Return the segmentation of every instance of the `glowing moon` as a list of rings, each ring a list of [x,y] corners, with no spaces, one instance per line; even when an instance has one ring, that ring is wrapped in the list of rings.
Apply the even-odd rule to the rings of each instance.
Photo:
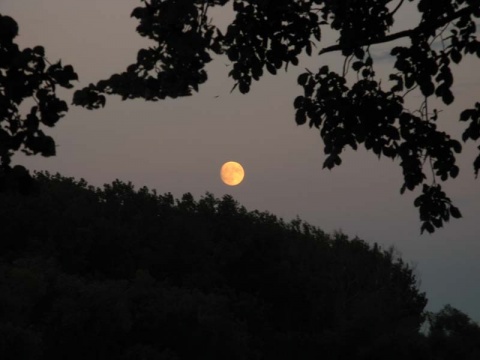
[[[223,164],[221,168],[220,173],[221,178],[224,183],[230,186],[235,186],[239,184],[243,181],[245,173],[243,168],[238,162],[230,161]]]

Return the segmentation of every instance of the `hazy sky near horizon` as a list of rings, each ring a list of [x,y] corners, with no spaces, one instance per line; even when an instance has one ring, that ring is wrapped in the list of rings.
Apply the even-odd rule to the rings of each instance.
[[[77,178],[84,178],[92,185],[99,186],[117,179],[133,182],[137,188],[145,185],[161,193],[172,192],[177,198],[189,191],[198,199],[208,191],[219,197],[229,193],[249,210],[265,210],[289,220],[297,216],[329,232],[337,230],[387,247],[393,244],[405,261],[416,265],[416,271],[429,300],[428,309],[436,311],[448,303],[480,322],[480,182],[474,179],[472,163],[478,151],[473,143],[467,143],[458,159],[461,169],[458,179],[442,185],[465,216],[459,220],[454,220],[433,234],[420,236],[420,222],[413,201],[419,191],[401,196],[402,174],[398,162],[378,158],[362,150],[345,152],[341,166],[330,171],[323,169],[323,145],[317,130],[295,124],[293,100],[303,92],[295,79],[306,67],[314,71],[326,63],[337,70],[343,59],[335,53],[321,57],[303,58],[300,65],[276,76],[266,75],[245,95],[230,91],[234,83],[227,75],[230,68],[227,58],[216,58],[207,67],[209,81],[192,97],[148,103],[142,100],[122,102],[118,97],[108,97],[105,109],[92,111],[72,106],[66,116],[52,129],[45,129],[57,142],[57,156],[51,158],[15,156],[14,161],[34,170],[46,170]],[[49,60],[73,65],[80,78],[75,90],[123,70],[136,59],[137,50],[149,43],[135,32],[136,22],[129,14],[141,1],[121,0],[0,0],[0,14],[12,16],[18,23],[21,31],[17,41],[21,48],[43,45]],[[440,125],[460,139],[463,129],[458,121],[458,112],[480,100],[480,76],[478,59],[466,59],[455,72],[455,104],[442,108]],[[228,160],[238,161],[245,167],[245,181],[237,187],[229,187],[220,182],[219,167]],[[392,65],[385,55],[392,43],[375,47],[379,71]],[[408,28],[418,16],[411,6],[403,13],[397,29]],[[230,12],[224,9],[215,12],[214,22],[226,26]],[[73,91],[61,90],[60,95],[70,104]],[[326,35],[319,47],[333,43],[334,39]],[[419,100],[412,95],[411,103]]]

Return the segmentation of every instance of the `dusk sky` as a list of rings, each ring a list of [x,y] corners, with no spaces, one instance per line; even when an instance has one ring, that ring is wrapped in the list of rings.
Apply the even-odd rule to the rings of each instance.
[[[229,93],[235,82],[227,76],[230,66],[227,58],[217,57],[207,67],[209,79],[193,97],[153,102],[139,100],[122,102],[118,97],[108,97],[105,109],[92,111],[72,106],[66,116],[52,129],[45,129],[57,142],[57,156],[51,158],[15,156],[13,163],[22,164],[31,170],[44,170],[86,180],[92,185],[101,186],[114,180],[130,181],[138,188],[144,185],[161,193],[170,192],[176,197],[190,191],[197,200],[208,191],[218,197],[228,193],[249,210],[266,210],[288,221],[297,216],[327,232],[340,230],[351,237],[357,236],[371,243],[377,242],[386,248],[393,245],[405,261],[415,266],[421,289],[427,293],[428,310],[437,311],[448,303],[480,322],[480,181],[475,179],[472,164],[479,151],[470,140],[457,158],[461,170],[458,179],[442,184],[463,215],[462,219],[452,221],[433,234],[420,235],[420,219],[413,202],[420,189],[401,195],[402,173],[398,161],[380,159],[362,150],[345,152],[341,166],[330,171],[322,168],[324,158],[322,141],[316,129],[295,125],[293,99],[304,92],[295,79],[307,68],[313,71],[326,64],[338,70],[344,59],[336,53],[320,57],[304,57],[298,66],[274,76],[268,74],[253,85],[249,94]],[[13,17],[19,24],[20,34],[16,41],[22,47],[45,46],[48,61],[73,65],[80,79],[72,91],[60,90],[60,96],[70,104],[73,91],[122,71],[136,59],[137,50],[149,43],[135,32],[136,22],[129,14],[141,1],[121,0],[0,0],[0,13]],[[455,69],[454,104],[448,107],[440,105],[441,127],[459,139],[464,129],[457,119],[460,111],[480,100],[480,76],[478,58],[468,58]],[[220,165],[229,160],[239,161],[245,169],[245,180],[233,188],[223,184],[219,175]],[[392,67],[392,62],[387,55],[392,44],[383,44],[373,48],[379,74]],[[403,11],[396,29],[408,29],[418,17],[413,6]],[[215,11],[213,22],[223,28],[231,17],[230,5]],[[331,45],[336,39],[326,33],[318,49]],[[408,100],[413,104],[420,100],[413,94]]]

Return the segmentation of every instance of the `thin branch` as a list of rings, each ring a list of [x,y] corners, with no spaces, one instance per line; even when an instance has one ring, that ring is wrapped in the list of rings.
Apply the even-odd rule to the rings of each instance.
[[[207,1],[208,2],[204,2],[202,11],[201,16],[202,20],[204,18],[206,14],[209,7],[209,2]]]
[[[417,88],[418,88],[419,85],[418,84],[414,86],[407,91],[402,95],[402,98],[405,98],[407,94],[408,95],[411,92],[415,90]]]
[[[392,41],[397,39],[406,37],[410,37],[414,34],[414,30],[410,29],[411,30],[406,30],[386,36],[382,38],[370,40],[360,44],[357,46],[359,47],[367,45],[371,45],[376,44]],[[319,52],[319,56],[320,55],[330,52],[338,51],[343,49],[343,45],[333,45],[323,49]]]
[[[367,45],[371,45],[388,42],[402,38],[409,37],[411,38],[422,33],[433,30],[446,25],[452,21],[461,17],[469,14],[476,10],[475,6],[472,5],[464,8],[456,12],[445,18],[439,20],[432,23],[421,23],[417,28],[402,31],[392,34],[376,39],[367,40],[357,45],[359,47]],[[343,50],[344,46],[340,45],[333,45],[325,48],[320,51],[319,56],[325,53]]]
[[[439,33],[434,36],[430,42],[429,45],[432,46],[434,42],[435,42],[438,37],[442,37],[442,44],[444,40],[443,41],[443,36],[442,36],[444,32],[445,32],[449,25],[449,24],[446,25],[442,28],[444,29],[441,29]]]
[[[436,178],[435,171],[434,169],[432,155],[428,154],[428,150],[426,150],[424,162],[424,165],[428,157],[430,168],[432,175],[432,185],[436,185]],[[421,107],[421,115],[424,119],[424,120],[428,122],[429,121],[428,102],[428,97],[425,97]]]
[[[399,4],[397,6],[390,14],[393,18],[393,16],[400,8],[404,2],[404,0],[400,0]]]
[[[347,73],[347,67],[348,61],[350,57],[348,55],[347,58],[346,56],[344,60],[343,69],[342,76],[345,77]]]
[[[436,179],[435,171],[434,170],[432,157],[429,154],[429,164],[431,169],[432,175],[432,185],[436,185],[437,184]]]
[[[353,56],[354,55],[350,56],[349,60],[348,61],[347,66],[349,69],[351,61],[353,60]],[[348,73],[348,70],[347,71]]]
[[[31,94],[33,95],[31,96],[38,106],[39,105],[40,105],[39,101],[36,97],[35,94]]]

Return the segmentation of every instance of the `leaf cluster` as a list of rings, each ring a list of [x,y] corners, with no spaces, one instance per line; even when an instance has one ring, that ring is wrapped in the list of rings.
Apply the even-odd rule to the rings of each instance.
[[[155,46],[139,50],[136,63],[129,66],[127,71],[77,91],[74,97],[74,104],[91,109],[102,107],[106,103],[103,93],[120,95],[124,99],[141,98],[154,101],[168,97],[188,96],[207,80],[205,65],[210,62],[215,55],[226,54],[234,66],[229,73],[242,93],[248,93],[252,80],[259,80],[266,70],[274,75],[280,67],[298,64],[298,55],[305,49],[311,55],[313,43],[310,38],[320,39],[319,16],[311,10],[313,3],[309,1],[271,0],[233,0],[233,9],[236,17],[228,27],[225,35],[213,25],[208,17],[208,9],[217,6],[224,6],[228,1],[181,0],[173,1],[153,1],[143,1],[144,5],[133,10],[132,15],[140,21],[137,31],[140,35],[154,41]]]
[[[389,16],[380,4],[361,5],[355,2],[336,2],[331,8],[337,8],[341,16],[334,19],[330,26],[340,31],[340,43],[320,52],[340,50],[345,57],[344,73],[340,74],[323,65],[316,74],[309,71],[299,76],[298,82],[304,89],[304,95],[295,98],[296,122],[300,125],[307,123],[318,128],[325,146],[324,151],[327,156],[323,166],[329,169],[341,164],[340,155],[347,145],[356,150],[360,144],[377,155],[400,160],[404,181],[400,191],[411,190],[424,183],[422,193],[414,203],[420,210],[420,217],[423,222],[421,230],[432,232],[450,218],[447,205],[452,202],[441,190],[437,193],[431,189],[441,189],[437,182],[457,177],[459,171],[455,155],[462,151],[461,144],[444,132],[437,130],[436,121],[438,117],[438,109],[428,110],[428,99],[432,96],[440,97],[445,105],[449,105],[454,101],[451,62],[459,64],[465,55],[480,55],[480,43],[476,38],[475,18],[480,16],[479,5],[472,1],[453,1],[445,0],[439,4],[428,1],[420,1],[417,7],[422,16],[418,28],[394,34],[386,34],[393,21],[392,12]],[[369,50],[371,45],[401,38],[408,37],[412,45],[392,47],[391,54],[395,59],[394,67],[397,71],[388,77],[395,85],[386,89],[375,75],[374,62]],[[373,9],[382,20],[375,31],[377,37],[368,34],[361,24],[352,25],[356,13]],[[478,113],[475,109],[467,109],[460,116],[461,121],[472,120],[462,139],[479,139]],[[411,111],[404,105],[406,95],[417,88],[425,99],[419,111]],[[351,86],[347,81],[348,66],[357,73],[357,81]],[[431,187],[424,184],[427,178],[424,172],[424,166],[430,167],[433,175]],[[436,50],[434,44],[439,36],[442,40],[442,50]],[[474,168],[477,175],[480,164],[480,156],[474,161]],[[419,203],[429,203],[429,210],[425,210]],[[451,34],[447,37],[442,36],[448,26]],[[460,212],[456,209],[454,217],[461,217]]]
[[[12,156],[18,149],[28,155],[40,154],[44,156],[53,156],[56,152],[55,142],[52,137],[45,134],[41,126],[53,127],[65,114],[68,110],[67,103],[56,96],[56,87],[73,88],[71,81],[79,79],[70,65],[62,66],[61,62],[49,64],[45,57],[45,49],[41,46],[20,50],[14,39],[18,33],[18,25],[11,17],[0,15],[0,184],[12,182],[5,177],[9,176],[16,177],[10,166]],[[31,102],[35,103],[27,114],[22,114],[20,110],[22,106]]]
[[[460,121],[467,122],[469,121],[470,123],[468,127],[464,132],[462,136],[463,141],[467,141],[469,138],[475,141],[480,138],[480,102],[475,103],[475,108],[465,110],[461,113],[460,117]],[[477,177],[480,170],[480,152],[474,161],[474,168],[475,174]],[[480,151],[480,146],[478,148]]]
[[[142,98],[146,100],[154,101],[168,97],[174,98],[191,95],[193,91],[198,91],[199,85],[207,81],[207,74],[204,68],[211,60],[210,50],[217,54],[222,52],[220,42],[222,36],[218,30],[207,21],[206,11],[209,6],[223,5],[226,1],[177,0],[179,1],[144,1],[144,6],[138,7],[133,10],[131,16],[139,20],[137,31],[140,35],[153,41],[156,45],[140,50],[137,55],[137,62],[129,66],[125,72],[111,76],[108,80],[99,81],[96,85],[92,84],[74,94],[73,103],[91,109],[96,109],[105,105],[105,97],[103,93],[120,95],[123,100],[127,99]]]
[[[296,118],[298,125],[304,124],[309,118],[309,125],[320,129],[320,134],[325,145],[324,152],[328,155],[322,167],[330,169],[341,164],[341,154],[347,146],[356,150],[361,143],[379,157],[384,156],[392,159],[399,158],[405,181],[401,189],[402,194],[406,189],[412,190],[426,179],[423,169],[423,159],[427,157],[431,160],[435,174],[442,180],[456,177],[459,171],[454,154],[461,152],[461,145],[444,132],[438,131],[434,121],[426,121],[420,117],[410,113],[403,108],[403,97],[398,95],[393,91],[384,92],[377,81],[372,78],[372,62],[369,57],[365,63],[358,62],[351,65],[358,70],[368,70],[362,74],[362,79],[349,88],[346,83],[345,78],[332,71],[326,66],[322,67],[317,74],[305,73],[299,76],[298,81],[304,88],[304,95],[295,98]],[[443,223],[431,211],[421,211],[422,231],[426,228],[433,231],[430,221],[436,227],[441,227]],[[434,208],[443,203],[436,200],[434,194],[424,186],[423,193],[419,199],[429,198],[429,204]],[[451,203],[442,191],[444,202]],[[443,213],[444,209],[440,207],[434,211]],[[448,221],[449,217],[444,215],[443,220]],[[456,217],[460,217],[460,213],[455,211]]]

